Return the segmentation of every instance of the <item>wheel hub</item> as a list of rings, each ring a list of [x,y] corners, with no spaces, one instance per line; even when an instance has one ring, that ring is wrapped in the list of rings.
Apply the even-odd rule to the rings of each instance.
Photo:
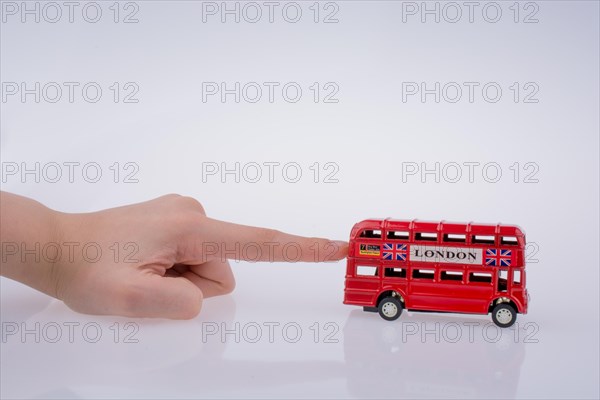
[[[510,310],[503,308],[505,309],[498,310],[496,314],[497,319],[500,323],[505,324],[509,323],[512,319],[512,313]]]
[[[397,306],[393,303],[389,302],[383,305],[382,310],[383,314],[388,317],[393,317],[397,314],[398,310]]]

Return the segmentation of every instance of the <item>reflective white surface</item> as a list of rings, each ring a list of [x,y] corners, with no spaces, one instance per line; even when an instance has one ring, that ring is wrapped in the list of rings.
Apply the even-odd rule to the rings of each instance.
[[[64,212],[84,212],[145,200],[171,191],[196,197],[212,217],[245,224],[267,226],[299,234],[346,239],[354,222],[371,217],[516,223],[527,231],[527,284],[531,297],[529,315],[519,315],[515,328],[498,330],[487,316],[404,313],[395,323],[343,303],[344,262],[322,265],[233,263],[238,285],[232,296],[207,300],[200,316],[192,321],[144,320],[79,315],[60,303],[10,280],[0,279],[2,336],[0,364],[1,398],[505,398],[599,398],[599,394],[598,111],[598,2],[530,1],[538,7],[538,24],[513,23],[512,2],[501,2],[504,13],[501,22],[420,23],[419,14],[402,23],[402,2],[339,1],[338,24],[311,23],[311,2],[301,2],[306,17],[299,23],[220,23],[218,18],[202,23],[202,2],[143,1],[139,4],[138,24],[114,24],[107,6],[101,23],[1,23],[1,72],[2,82],[98,82],[106,91],[102,102],[21,102],[18,96],[1,103],[1,154],[3,163],[97,162],[105,173],[99,183],[35,180],[14,175],[2,182],[2,189],[29,196]],[[202,102],[202,82],[298,82],[306,93],[300,102]],[[402,82],[497,82],[505,90],[500,102],[473,101],[402,101]],[[301,164],[303,179],[295,185],[277,175],[273,184],[265,178],[258,183],[215,176],[203,181],[201,171],[204,162],[235,164],[275,162]],[[492,184],[478,169],[471,183],[466,167],[458,184],[425,173],[401,177],[403,161],[426,167],[495,163],[501,167],[501,180]],[[112,102],[110,84],[136,82],[138,103]],[[336,82],[338,103],[313,102],[310,85]],[[514,102],[512,83],[537,83],[537,103]],[[113,182],[112,164],[136,163],[138,183]],[[327,162],[337,165],[336,183],[324,183]],[[314,179],[314,162],[320,163],[318,184]]]
[[[359,398],[509,398],[550,397],[594,398],[597,393],[598,354],[597,321],[593,315],[578,320],[564,313],[557,319],[555,310],[541,305],[539,292],[529,315],[520,315],[515,326],[508,329],[496,328],[489,316],[413,313],[405,312],[396,322],[385,322],[379,315],[341,304],[342,267],[337,270],[338,282],[320,284],[309,290],[310,282],[300,277],[318,266],[296,265],[286,274],[308,290],[296,291],[263,283],[249,284],[249,274],[279,274],[275,267],[241,273],[239,290],[233,295],[207,301],[200,317],[191,321],[145,320],[78,315],[70,311],[62,304],[7,280],[2,279],[2,398],[94,398],[105,397],[168,398],[340,397]],[[254,267],[240,264],[237,271]],[[13,333],[12,322],[18,323],[17,333]]]

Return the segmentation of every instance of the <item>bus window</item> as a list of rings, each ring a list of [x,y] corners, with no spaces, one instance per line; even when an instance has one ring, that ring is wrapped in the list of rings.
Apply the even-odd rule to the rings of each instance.
[[[501,244],[504,245],[517,245],[518,243],[517,238],[513,236],[502,236],[501,239]]]
[[[406,269],[400,268],[385,268],[384,272],[384,276],[386,277],[405,278],[406,278]]]
[[[381,230],[372,230],[366,229],[361,232],[360,237],[365,238],[381,238]]]
[[[508,271],[506,270],[500,270],[498,273],[498,291],[504,292],[507,291]]]
[[[426,241],[437,241],[437,233],[421,232],[417,232],[419,233],[415,233],[415,240]]]
[[[359,276],[367,276],[372,277],[377,276],[377,267],[375,266],[371,266],[357,265],[356,268],[356,275]]]
[[[400,239],[404,240],[408,240],[409,238],[409,233],[406,231],[388,231],[387,234],[387,239],[400,240]]]
[[[521,271],[517,270],[513,271],[513,284],[516,285],[520,285],[521,283]]]
[[[413,276],[411,277],[418,279],[428,279],[433,280],[434,278],[434,270],[420,269],[414,269],[413,272]]]
[[[466,235],[462,234],[444,234],[443,239],[444,242],[449,242],[466,243]]]
[[[469,275],[469,282],[486,283],[491,283],[492,281],[492,277],[491,273],[477,273],[471,272]]]
[[[447,281],[462,281],[463,277],[463,273],[458,271],[442,271],[440,276],[440,280]]]
[[[480,235],[473,235],[472,238],[472,243],[475,244],[495,244],[495,240],[494,236]]]

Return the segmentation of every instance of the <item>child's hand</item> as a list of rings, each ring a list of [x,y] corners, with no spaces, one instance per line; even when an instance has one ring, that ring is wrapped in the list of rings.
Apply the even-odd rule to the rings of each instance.
[[[67,214],[55,212],[31,200],[3,192],[1,196],[2,275],[22,282],[64,301],[72,309],[84,313],[120,315],[134,317],[162,317],[180,319],[192,318],[200,312],[203,298],[230,293],[236,284],[227,259],[242,259],[254,261],[329,261],[343,259],[347,253],[347,243],[291,235],[273,230],[233,224],[207,218],[201,204],[192,198],[175,195],[168,195],[147,202],[85,214]],[[37,258],[23,250],[37,249],[36,242],[41,256]],[[56,256],[58,248],[62,254]]]

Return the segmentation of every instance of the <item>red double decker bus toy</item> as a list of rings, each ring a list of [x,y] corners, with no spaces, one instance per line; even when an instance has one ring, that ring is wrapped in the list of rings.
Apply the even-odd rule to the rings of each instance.
[[[365,311],[377,312],[386,320],[395,320],[401,315],[402,310],[483,314],[491,313],[494,323],[501,327],[508,327],[514,324],[518,313],[527,314],[528,299],[526,285],[525,260],[525,233],[516,225],[439,222],[397,220],[388,218],[364,220],[354,225],[350,235],[350,243],[345,283],[344,304],[363,306]]]

